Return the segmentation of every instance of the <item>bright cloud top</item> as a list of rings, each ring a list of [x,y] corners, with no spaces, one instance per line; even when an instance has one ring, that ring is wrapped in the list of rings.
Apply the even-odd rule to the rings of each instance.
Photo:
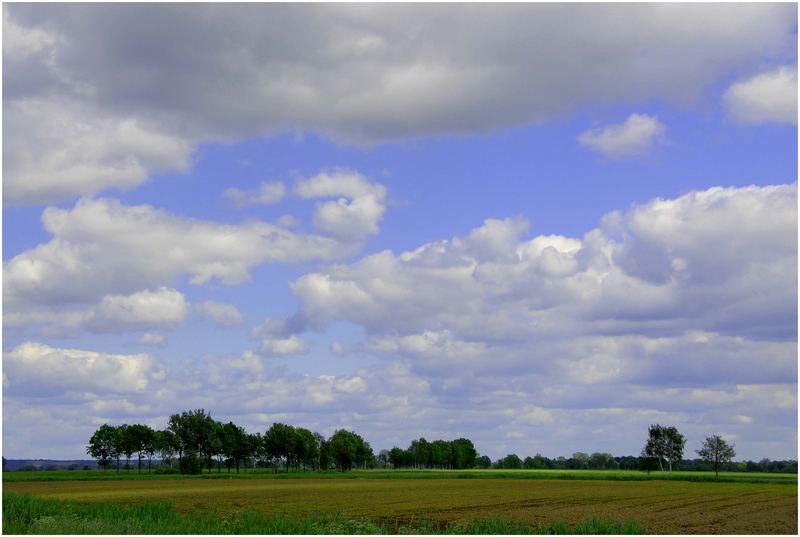
[[[578,140],[584,146],[609,158],[618,159],[640,156],[647,154],[659,143],[663,142],[666,126],[655,117],[644,114],[632,114],[621,124],[604,126],[588,130],[579,135]]]
[[[264,263],[292,263],[315,259],[329,260],[350,255],[362,247],[358,239],[375,233],[384,209],[372,193],[358,198],[351,204],[343,203],[339,212],[324,204],[317,207],[316,226],[326,235],[298,234],[273,224],[257,221],[240,224],[223,224],[177,216],[148,205],[128,207],[113,199],[82,199],[71,209],[47,208],[42,215],[43,225],[54,238],[49,242],[18,255],[5,264],[4,299],[8,313],[30,313],[38,308],[61,304],[85,303],[100,299],[107,294],[126,294],[186,275],[195,285],[218,279],[227,285],[247,281],[251,268]],[[384,188],[364,182],[373,189]]]
[[[3,354],[4,391],[12,393],[23,393],[29,395],[51,396],[62,395],[68,392],[104,394],[110,393],[125,394],[143,392],[152,380],[163,380],[165,372],[162,366],[147,354],[124,355],[110,354],[74,349],[53,348],[46,345],[35,343],[25,343]]]
[[[338,265],[302,276],[291,285],[301,302],[298,316],[314,327],[336,319],[360,325],[376,337],[372,349],[405,351],[407,355],[431,358],[434,364],[456,358],[478,368],[499,368],[505,359],[511,367],[535,367],[536,363],[546,364],[549,344],[561,349],[562,356],[591,356],[594,351],[574,347],[565,353],[567,341],[581,342],[580,333],[599,338],[628,335],[643,342],[659,337],[682,338],[694,330],[764,339],[792,340],[796,335],[796,301],[797,239],[796,185],[719,189],[691,193],[674,200],[656,200],[623,213],[611,213],[604,218],[602,226],[586,234],[582,240],[558,236],[541,236],[523,241],[527,223],[518,219],[490,220],[464,238],[429,243],[398,256],[387,250],[349,265]],[[794,360],[788,353],[774,369],[762,368],[762,376],[792,371]],[[632,375],[639,368],[634,362],[619,374]]]
[[[798,91],[797,70],[795,66],[784,66],[770,72],[762,73],[745,80],[734,83],[724,94],[723,99],[728,114],[734,121],[744,124],[780,123],[797,124],[797,113]]]

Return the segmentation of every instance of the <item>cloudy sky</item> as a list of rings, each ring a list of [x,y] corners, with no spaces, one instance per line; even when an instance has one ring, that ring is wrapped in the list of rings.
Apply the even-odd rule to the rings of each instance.
[[[83,458],[85,442],[98,425],[140,422],[163,428],[169,413],[199,407],[258,432],[278,420],[331,434],[337,427],[355,428],[377,449],[408,445],[411,439],[470,437],[483,455],[569,455],[575,451],[639,454],[649,423],[676,425],[687,437],[690,457],[705,435],[719,433],[734,441],[740,458],[797,456],[797,18],[794,4],[632,5],[215,5],[3,4],[3,440],[5,457]]]

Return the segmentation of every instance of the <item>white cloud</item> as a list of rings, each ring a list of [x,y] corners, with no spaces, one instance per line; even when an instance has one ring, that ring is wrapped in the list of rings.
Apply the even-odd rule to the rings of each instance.
[[[162,375],[163,367],[156,363],[153,358],[146,354],[125,355],[111,354],[75,349],[53,348],[43,344],[29,342],[20,345],[3,354],[4,391],[11,393],[52,397],[69,392],[105,394],[142,392],[149,387],[151,381]]]
[[[560,117],[588,104],[617,104],[658,100],[691,105],[709,85],[733,70],[752,70],[766,57],[789,61],[796,46],[792,5],[639,5],[622,8],[612,5],[384,5],[368,7],[345,5],[119,5],[109,10],[93,4],[54,6],[16,4],[4,6],[4,36],[4,198],[12,204],[62,200],[111,188],[130,189],[155,173],[187,169],[192,149],[205,142],[226,142],[282,131],[315,131],[339,141],[369,144],[418,136],[476,133]],[[148,48],[128,46],[147,27]],[[152,16],[163,22],[154,28]]]
[[[723,102],[729,117],[738,123],[747,124],[782,123],[797,124],[797,112],[798,90],[797,71],[795,66],[783,66],[773,71],[762,73],[745,80],[733,83],[723,96]]]
[[[612,159],[619,159],[644,155],[651,151],[654,146],[662,141],[666,128],[657,118],[644,114],[632,114],[621,124],[609,125],[588,130],[579,135],[578,140],[581,144]]]
[[[167,338],[162,334],[151,332],[146,332],[137,340],[137,344],[145,346],[164,347],[167,345]]]
[[[361,240],[369,235],[376,235],[379,231],[379,223],[383,216],[386,207],[373,196],[368,195],[359,197],[351,201],[341,198],[336,201],[321,203],[317,205],[313,219],[314,228],[321,232],[346,239]]]
[[[267,356],[282,356],[298,354],[302,354],[306,352],[305,342],[293,334],[288,337],[280,339],[276,338],[266,338],[261,341],[260,350],[260,354]]]
[[[235,205],[239,207],[250,205],[272,205],[281,201],[285,197],[286,189],[282,182],[262,182],[257,189],[251,190],[243,190],[231,187],[225,190],[223,194],[225,198]]]
[[[349,265],[339,264],[301,276],[291,286],[300,303],[295,324],[319,327],[332,320],[348,321],[364,328],[368,337],[361,349],[403,356],[427,371],[446,371],[455,361],[483,371],[553,370],[563,360],[562,374],[573,368],[576,381],[594,383],[649,378],[653,371],[662,371],[656,356],[684,356],[676,370],[689,371],[694,379],[757,377],[774,381],[793,368],[792,341],[796,336],[797,211],[796,184],[765,187],[715,188],[669,200],[657,199],[605,217],[600,228],[588,232],[582,240],[550,235],[525,239],[521,236],[528,224],[523,219],[489,220],[466,236],[428,243],[409,253],[378,252]],[[753,368],[746,354],[772,355],[770,367]],[[717,372],[717,361],[727,353],[728,365],[723,373]],[[677,373],[664,370],[667,379],[677,379]],[[772,348],[769,339],[782,342]]]
[[[178,216],[148,205],[126,206],[113,199],[82,199],[71,209],[47,208],[42,215],[43,226],[53,237],[50,241],[18,255],[4,263],[4,304],[8,313],[27,312],[63,304],[91,303],[108,294],[126,294],[165,284],[185,275],[195,285],[218,279],[227,285],[247,281],[251,267],[270,262],[296,262],[314,259],[329,260],[353,253],[360,245],[353,242],[344,243],[328,237],[296,234],[272,224],[256,221],[239,224],[224,224]]]
[[[153,328],[173,328],[184,322],[189,310],[189,306],[183,294],[172,288],[161,287],[154,291],[145,290],[129,295],[106,295],[99,304],[91,309],[83,324],[90,330],[100,332],[116,332],[130,330],[143,330]]]
[[[322,172],[310,178],[297,180],[294,191],[297,196],[304,198],[344,197],[354,199],[366,196],[371,196],[380,202],[385,198],[386,191],[383,185],[371,182],[363,175],[355,171],[344,169],[337,169],[330,172]]]
[[[168,171],[187,171],[191,164],[192,145],[183,139],[165,134],[145,125],[135,117],[104,115],[86,107],[54,100],[26,99],[20,100],[4,101],[4,198],[12,204],[28,204],[57,202],[78,195],[91,195],[109,188],[126,191],[144,183],[151,174]]]
[[[210,301],[206,301],[195,305],[195,308],[205,317],[213,321],[216,326],[221,327],[230,327],[239,325],[245,320],[240,311],[233,305]]]
[[[340,197],[336,200],[316,204],[313,220],[314,228],[320,231],[347,240],[362,240],[368,236],[378,234],[379,224],[384,215],[386,190],[384,186],[378,183],[372,183],[360,173],[344,169],[338,169],[331,172],[322,172],[311,178],[298,180],[295,186],[295,194],[302,198],[315,198]]]

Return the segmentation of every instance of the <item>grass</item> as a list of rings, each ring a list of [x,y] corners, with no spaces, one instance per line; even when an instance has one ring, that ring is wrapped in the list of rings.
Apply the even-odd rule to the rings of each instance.
[[[400,519],[376,521],[364,518],[351,520],[335,514],[298,517],[278,516],[266,517],[250,510],[236,516],[209,512],[191,516],[182,515],[168,502],[152,502],[134,506],[106,503],[85,504],[36,498],[30,495],[11,493],[3,497],[3,529],[5,534],[459,534],[479,535],[494,534],[643,534],[645,529],[636,521],[630,519],[624,522],[611,517],[602,518],[591,515],[571,527],[562,521],[541,525],[504,519],[500,517],[443,523],[422,519],[416,521]]]
[[[193,476],[174,474],[149,474],[145,471],[140,474],[135,470],[117,473],[113,470],[89,470],[25,471],[3,472],[3,482],[44,481],[125,480],[242,479],[434,479],[446,478],[467,479],[540,479],[642,481],[658,480],[706,482],[779,483],[797,485],[798,474],[721,472],[718,478],[711,472],[654,472],[648,473],[631,470],[356,470],[349,472],[283,472],[275,474],[272,470],[251,470],[239,474],[215,471]]]
[[[508,531],[531,533],[549,525],[563,523],[572,531],[596,514],[613,515],[618,520],[635,520],[654,533],[704,533],[797,534],[797,485],[730,482],[636,481],[553,479],[359,479],[326,477],[322,479],[239,479],[221,480],[195,479],[105,481],[54,481],[8,482],[3,483],[4,494],[25,493],[44,499],[101,505],[137,505],[166,503],[182,516],[201,517],[213,512],[227,520],[239,520],[253,513],[268,520],[318,521],[319,513],[339,513],[339,520],[378,524],[389,533],[401,533],[399,526],[417,527],[421,524],[438,524],[442,528],[460,528],[459,533],[470,533],[470,525],[478,524],[487,534],[492,524],[501,524]]]

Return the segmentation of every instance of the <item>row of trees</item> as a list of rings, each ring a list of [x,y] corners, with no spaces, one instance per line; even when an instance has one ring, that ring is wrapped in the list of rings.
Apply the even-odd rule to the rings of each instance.
[[[428,441],[424,438],[412,441],[407,449],[395,447],[375,455],[369,443],[356,433],[342,429],[336,431],[327,439],[317,432],[277,422],[263,433],[251,434],[232,422],[222,423],[214,420],[203,409],[171,415],[165,428],[159,431],[142,424],[113,426],[104,424],[94,432],[87,447],[87,453],[97,460],[101,468],[108,469],[115,461],[118,472],[121,458],[125,457],[127,469],[131,467],[130,460],[135,457],[139,473],[145,458],[150,472],[152,458],[157,455],[168,472],[199,473],[205,466],[210,473],[215,464],[219,473],[224,465],[229,472],[248,466],[290,471],[365,468],[424,468],[457,469],[473,468],[530,469],[665,470],[712,470],[797,472],[797,461],[769,461],[733,463],[735,447],[716,434],[706,438],[698,452],[700,459],[682,460],[687,439],[674,427],[651,425],[648,430],[648,438],[640,457],[614,457],[608,453],[573,453],[571,458],[559,457],[551,459],[538,454],[522,459],[515,454],[509,454],[493,463],[487,455],[479,456],[472,442],[465,438]]]
[[[388,451],[384,450],[379,454],[380,463],[383,467],[402,468],[422,468],[457,469],[474,468],[478,455],[473,443],[469,439],[461,438],[452,441],[442,440],[427,441],[424,437],[411,442],[410,446],[406,449],[395,447]]]
[[[717,434],[705,438],[697,453],[701,458],[692,460],[683,460],[686,438],[674,426],[650,425],[648,432],[648,439],[639,457],[614,457],[608,453],[593,453],[589,455],[582,452],[573,453],[572,458],[561,457],[550,459],[539,454],[533,457],[526,457],[523,461],[517,454],[510,454],[492,463],[484,456],[477,461],[477,467],[489,467],[501,469],[614,469],[651,471],[656,469],[672,471],[674,467],[683,470],[714,470],[717,476],[720,470],[739,471],[750,471],[797,472],[797,461],[772,461],[763,458],[760,462],[746,461],[738,463],[732,463],[736,447]]]
[[[620,469],[619,462],[611,454],[605,453],[594,453],[590,455],[582,452],[576,452],[568,459],[562,456],[557,458],[551,459],[538,454],[533,457],[528,456],[523,460],[515,454],[511,454],[495,462],[491,467],[502,469]]]
[[[142,424],[113,426],[106,424],[99,427],[92,436],[87,447],[87,453],[98,461],[100,467],[107,469],[115,462],[118,472],[122,456],[126,458],[128,469],[132,457],[136,457],[140,473],[143,459],[147,459],[150,472],[152,456],[157,455],[170,470],[177,461],[177,471],[184,473],[200,473],[205,466],[210,473],[215,464],[219,473],[223,465],[230,471],[235,467],[237,474],[246,460],[254,466],[273,467],[277,473],[282,467],[287,470],[326,469],[350,470],[354,467],[374,467],[375,457],[369,443],[356,433],[342,429],[337,431],[326,440],[321,434],[302,428],[275,422],[264,434],[258,433],[251,434],[232,422],[222,423],[215,420],[202,409],[171,415],[164,430],[156,430]]]

